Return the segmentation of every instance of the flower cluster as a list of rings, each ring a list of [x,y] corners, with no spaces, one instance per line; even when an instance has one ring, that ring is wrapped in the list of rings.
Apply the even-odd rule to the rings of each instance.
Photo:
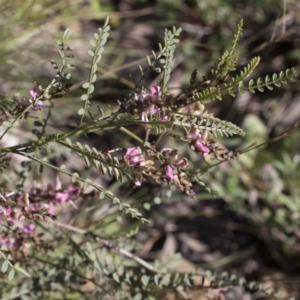
[[[79,196],[80,194],[80,190],[78,186],[73,184],[70,184],[67,189],[62,190],[62,186],[60,181],[57,177],[56,183],[54,199],[51,201],[49,203],[48,213],[49,213],[54,216],[55,212],[55,205],[58,204],[62,204],[67,202],[76,200]]]
[[[162,108],[166,101],[161,97],[161,90],[160,86],[152,86],[149,93],[144,92],[144,91],[139,94],[135,94],[133,98],[129,101],[126,104],[123,108],[129,110],[133,114],[139,116],[141,120],[145,122],[149,122],[149,118],[159,113],[163,112]],[[163,122],[168,121],[168,116],[164,114],[158,119]]]
[[[128,148],[126,154],[122,157],[126,165],[133,168],[134,172],[138,173],[139,177],[133,181],[139,187],[146,179],[151,178],[158,183],[163,181],[174,185],[179,189],[189,195],[193,196],[194,192],[190,189],[192,185],[185,171],[188,164],[187,159],[178,157],[178,150],[174,149],[166,148],[160,151],[161,156],[157,154],[152,155],[150,150],[147,152],[151,159],[146,161],[145,155],[139,147]],[[136,95],[122,107],[133,114],[138,115],[143,122],[148,122],[150,117],[160,113],[158,120],[163,121],[168,121],[170,111],[174,114],[200,117],[204,113],[205,109],[204,105],[199,102],[195,102],[186,104],[184,100],[180,98],[180,106],[175,105],[172,109],[172,96],[161,96],[161,88],[158,86],[152,86],[149,92],[142,92]],[[217,141],[209,135],[207,130],[199,131],[195,124],[192,124],[189,129],[184,135],[193,151],[202,155],[206,163],[211,164],[213,158],[220,160],[229,159],[235,155],[230,152],[226,152],[224,148],[219,146],[212,147]],[[160,166],[155,167],[153,156],[156,160],[161,162]]]
[[[193,124],[192,124],[189,130],[185,133],[185,137],[189,140],[190,148],[197,153],[202,154],[204,158],[205,161],[209,164],[211,164],[210,154],[211,150],[209,146],[214,143],[215,143],[215,140],[211,137],[209,136],[207,131],[205,130],[201,135],[199,132],[198,128]]]
[[[193,151],[197,153],[202,154],[204,159],[207,164],[212,164],[212,159],[216,159],[220,161],[228,160],[237,158],[239,156],[239,152],[227,151],[224,147],[219,145],[212,147],[211,145],[216,143],[216,140],[210,136],[205,129],[201,135],[199,131],[194,124],[192,124],[189,131],[185,132],[185,136],[189,141],[190,147]]]
[[[0,221],[4,224],[8,224],[7,231],[1,232],[0,242],[0,246],[4,246],[13,253],[21,252],[25,255],[27,253],[33,244],[40,247],[44,243],[35,233],[36,228],[35,221],[40,219],[47,220],[47,218],[56,219],[55,212],[55,205],[66,203],[66,202],[75,200],[79,197],[81,192],[79,187],[74,184],[70,184],[66,189],[62,189],[61,182],[57,178],[55,190],[50,186],[44,189],[41,189],[34,187],[27,193],[18,192],[11,195],[1,195],[0,210]]]
[[[182,191],[191,196],[194,196],[194,192],[191,190],[192,184],[188,179],[184,171],[188,164],[187,159],[178,157],[178,150],[169,148],[165,148],[160,151],[161,155],[159,161],[163,160],[159,167],[159,171],[155,166],[155,162],[151,159],[147,160],[145,159],[145,155],[139,147],[134,148],[128,148],[125,155],[124,154],[123,159],[126,165],[133,168],[135,172],[139,174],[139,178],[134,180],[135,185],[139,186],[147,179],[151,178],[158,183],[162,182],[168,182],[169,184],[173,184]]]
[[[32,212],[34,212],[34,206],[28,203],[25,206],[24,203],[28,198],[28,194],[25,194],[24,197],[19,199],[19,203],[15,207],[9,206],[5,201],[0,207],[0,220],[3,224],[7,224],[10,229],[1,233],[0,242],[0,246],[6,246],[6,248],[12,252],[15,252],[20,250],[25,254],[29,249],[31,244],[29,242],[32,238],[34,234],[36,227],[33,221]]]
[[[141,175],[139,178],[135,179],[134,183],[138,186],[140,186],[145,179],[146,178],[142,176],[145,175],[151,170],[156,170],[153,166],[154,162],[150,160],[146,160],[144,156],[144,155],[139,147],[135,148],[134,147],[132,148],[128,148],[123,158],[126,163],[127,166],[133,167],[135,171]]]
[[[38,111],[42,109],[44,104],[43,101],[42,102],[40,98],[37,102],[36,104],[36,101],[40,95],[40,91],[38,87],[36,85],[34,88],[30,90],[30,92],[31,98],[29,100],[31,104],[32,102],[32,108],[34,111]]]
[[[161,150],[162,155],[168,159],[169,163],[165,163],[160,167],[163,172],[163,173],[165,177],[168,182],[173,184],[179,189],[189,195],[193,197],[194,193],[192,189],[191,191],[192,184],[188,179],[188,178],[184,170],[188,165],[188,161],[186,158],[178,157],[178,149],[165,148]]]

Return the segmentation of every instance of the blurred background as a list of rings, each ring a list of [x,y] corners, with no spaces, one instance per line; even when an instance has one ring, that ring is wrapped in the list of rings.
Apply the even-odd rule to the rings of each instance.
[[[49,60],[57,58],[55,41],[60,40],[65,29],[70,27],[72,35],[68,42],[74,49],[76,68],[73,73],[74,88],[64,98],[56,100],[52,114],[52,125],[54,129],[73,128],[80,103],[81,84],[89,75],[90,58],[86,53],[90,46],[89,41],[108,14],[112,28],[99,69],[99,75],[92,101],[94,105],[115,105],[124,95],[124,91],[135,86],[128,75],[139,79],[138,63],[146,67],[146,55],[158,50],[158,43],[163,41],[164,29],[175,26],[183,28],[170,83],[170,91],[176,95],[183,86],[188,86],[191,72],[196,68],[200,77],[204,75],[230,45],[239,19],[244,19],[244,31],[238,47],[240,53],[239,70],[253,57],[260,56],[262,60],[253,77],[261,77],[295,67],[299,75],[300,49],[300,2],[295,0],[236,1],[232,0],[188,1],[173,0],[159,1],[142,0],[106,1],[93,0],[87,1],[81,0],[41,1],[27,0],[3,1],[0,5],[0,80],[1,94],[11,97],[18,95],[27,97],[36,80],[45,87],[55,74]],[[153,223],[141,227],[139,232],[133,239],[144,244],[136,254],[148,261],[179,253],[174,269],[189,271],[195,266],[219,272],[228,271],[240,274],[250,280],[260,280],[284,291],[285,295],[300,299],[300,132],[296,132],[287,137],[244,154],[237,160],[220,164],[203,174],[203,179],[217,195],[216,199],[200,187],[194,186],[197,195],[195,201],[173,190],[160,191],[158,186],[149,184],[139,189],[131,189],[127,196],[131,204],[142,207],[146,216]],[[224,138],[223,143],[230,150],[243,149],[254,143],[258,144],[275,137],[292,128],[300,119],[300,85],[298,81],[263,93],[245,93],[234,98],[227,96],[220,102],[211,103],[205,107],[216,116],[241,126],[246,132],[246,138]],[[117,133],[112,140],[111,135],[89,135],[88,143],[100,149],[110,149],[120,146],[121,135]],[[260,294],[251,295],[244,287],[230,289],[225,299],[259,299]],[[125,228],[133,228],[136,224],[130,220],[126,221],[127,227],[116,226],[101,219],[106,224],[102,229],[107,237],[112,237]],[[192,169],[197,170],[205,167],[201,157],[189,153]],[[129,187],[107,179],[104,183],[116,193],[120,193]],[[145,86],[158,85],[162,77],[153,74],[145,79]],[[77,161],[70,163],[72,169],[87,172]],[[176,148],[175,142],[170,140],[165,143]],[[178,148],[181,156],[188,150]],[[21,136],[18,131],[13,138],[18,140]],[[94,214],[103,217],[95,207]],[[93,179],[97,180],[97,173],[92,173]],[[61,157],[62,162],[68,161],[67,157]]]

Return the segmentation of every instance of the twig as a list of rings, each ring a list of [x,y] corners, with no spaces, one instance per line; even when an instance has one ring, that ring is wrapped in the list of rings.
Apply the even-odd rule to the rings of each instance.
[[[141,265],[147,269],[152,272],[158,272],[156,273],[160,272],[157,270],[151,265],[139,257],[122,248],[119,247],[110,241],[104,239],[88,231],[66,224],[56,221],[51,222],[56,226],[67,229],[71,231],[76,232],[82,235],[91,236],[95,241],[103,243],[105,246],[118,252],[122,255],[137,262],[137,263]]]

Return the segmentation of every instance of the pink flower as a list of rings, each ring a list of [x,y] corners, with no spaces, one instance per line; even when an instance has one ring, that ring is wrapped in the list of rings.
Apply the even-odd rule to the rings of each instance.
[[[40,99],[36,105],[35,101],[38,97],[40,93],[39,89],[35,86],[34,88],[30,90],[31,99],[28,100],[32,103],[33,103],[32,110],[36,111],[41,110],[44,104],[43,103]]]
[[[39,95],[40,92],[38,88],[35,86],[31,91],[30,89],[30,94],[33,100],[37,100],[36,99]]]
[[[30,224],[26,225],[22,224],[19,224],[18,227],[20,229],[26,234],[30,234],[30,233],[34,232],[36,227],[35,224]]]
[[[158,120],[161,122],[166,122],[168,120],[168,116],[166,115]]]
[[[168,165],[166,168],[166,172],[167,178],[171,179],[170,180],[174,179],[174,176],[172,167]]]
[[[162,155],[166,157],[170,162],[163,163],[160,168],[163,170],[164,177],[166,178],[168,182],[173,182],[176,186],[181,186],[180,181],[178,175],[178,171],[180,175],[180,170],[177,169],[179,168],[184,169],[187,167],[188,163],[187,159],[178,157],[178,150],[176,149],[169,148],[165,148],[161,150]]]
[[[185,134],[185,137],[189,139],[195,140],[199,138],[200,137],[202,136],[199,133],[199,131],[195,125],[193,124],[190,128]]]
[[[160,86],[154,86],[150,87],[150,92],[152,96],[159,96],[159,94],[161,90]]]
[[[126,155],[124,155],[129,157],[129,158],[133,156],[140,155],[141,153],[141,149],[136,147],[131,147],[133,148],[128,148],[126,152]]]
[[[52,200],[49,204],[48,211],[49,214],[54,215],[55,213],[55,205]]]
[[[146,180],[144,178],[140,178],[135,180],[134,179],[134,184],[137,186],[141,186],[141,184],[144,183],[142,182]]]
[[[207,131],[205,130],[202,135],[200,134],[198,129],[194,126],[196,125],[192,125],[190,128],[190,130],[185,133],[185,137],[189,139],[191,139],[191,143],[195,148],[197,150],[203,153],[209,153],[210,151],[208,145],[211,139],[208,135]]]
[[[12,217],[14,213],[12,209],[13,208],[7,207],[9,208],[4,209],[4,214],[5,212],[6,216],[8,216]]]
[[[0,245],[4,245],[10,250],[12,250],[14,247],[16,241],[15,238],[11,237],[10,239],[6,239],[0,238]]]
[[[0,207],[0,215],[5,217],[0,219],[2,220],[13,221],[15,221],[17,219],[17,215],[15,211],[10,207],[6,208],[2,207]]]
[[[157,112],[161,109],[159,108],[164,100],[159,97],[159,96],[161,89],[159,86],[153,86],[151,87],[150,88],[150,93],[143,91],[139,94],[136,94],[134,98],[135,101],[132,104],[132,108],[135,114],[138,114],[142,121],[147,122],[149,121],[148,117],[157,114]]]
[[[37,211],[37,210],[34,204],[29,204],[28,208],[29,208],[30,211]]]
[[[171,159],[172,164],[179,166],[181,168],[186,168],[188,164],[187,159],[185,158],[179,158],[178,155],[178,150],[176,149],[169,148],[165,148],[161,150],[161,153],[167,158]]]
[[[124,154],[124,159],[128,166],[134,166],[141,165],[139,164],[145,161],[145,160],[144,156],[143,156],[140,148],[138,147],[136,148],[128,148],[125,155]]]
[[[58,203],[62,203],[61,204],[66,202],[69,198],[69,196],[68,192],[56,192],[55,195],[55,199]]]
[[[157,113],[159,109],[156,104],[150,104],[148,108],[144,111],[141,114],[141,119],[142,121],[147,122],[149,121],[148,116],[149,115],[151,116]]]
[[[127,165],[131,167],[135,167],[136,170],[140,173],[142,173],[142,171],[147,170],[149,167],[149,165],[145,159],[145,158],[140,148],[138,147],[133,147],[127,149],[126,153],[123,158]],[[141,176],[141,177],[134,180],[134,184],[138,186],[142,186],[141,185],[145,180],[146,179]]]
[[[72,184],[70,184],[68,188],[68,193],[70,201],[71,200],[76,200],[78,197],[80,192],[78,187]]]
[[[203,143],[203,139],[201,139],[201,136],[196,142],[196,144],[195,144],[200,151],[204,153],[209,153],[210,151],[210,149]]]
[[[78,198],[80,191],[77,185],[71,184],[69,185],[67,190],[62,190],[62,186],[60,181],[58,177],[56,179],[56,186],[55,191],[56,189],[55,195],[55,199],[57,202],[62,204],[68,201],[69,200],[75,200]],[[54,210],[54,207],[52,207],[52,210]]]

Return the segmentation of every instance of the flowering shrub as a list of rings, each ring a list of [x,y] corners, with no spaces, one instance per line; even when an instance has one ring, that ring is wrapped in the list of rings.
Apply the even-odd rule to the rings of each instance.
[[[66,30],[62,42],[58,43],[62,66],[52,61],[56,76],[46,88],[38,84],[29,91],[30,98],[12,104],[12,108],[1,115],[0,121],[3,131],[1,139],[10,133],[12,129],[22,125],[23,119],[27,119],[38,111],[44,116],[34,123],[34,133],[37,139],[0,149],[0,165],[2,172],[9,172],[11,156],[17,156],[27,159],[21,164],[28,173],[34,173],[33,165],[38,166],[41,179],[45,170],[54,170],[57,175],[55,185],[51,179],[45,184],[40,181],[25,189],[25,181],[31,179],[20,172],[15,180],[22,180],[22,188],[5,179],[1,184],[0,214],[3,230],[0,237],[1,253],[3,259],[2,272],[9,270],[9,279],[13,278],[16,270],[27,278],[34,276],[30,284],[30,297],[38,290],[40,297],[45,298],[48,292],[86,293],[87,298],[91,293],[87,285],[91,283],[93,292],[99,297],[105,295],[107,286],[112,295],[117,288],[122,298],[125,294],[138,295],[136,299],[157,299],[171,288],[179,293],[195,288],[202,290],[217,289],[213,299],[221,299],[229,286],[237,284],[237,280],[224,274],[220,279],[215,274],[194,272],[187,274],[180,274],[162,266],[155,267],[127,250],[121,235],[110,241],[103,219],[101,229],[89,214],[96,205],[102,214],[111,214],[113,220],[126,216],[137,219],[141,223],[150,223],[143,215],[143,206],[125,202],[132,188],[140,188],[148,184],[163,188],[175,189],[189,197],[196,198],[195,186],[200,185],[210,192],[210,187],[202,181],[201,170],[196,170],[189,165],[189,156],[195,154],[209,166],[219,162],[237,158],[243,151],[228,151],[219,140],[220,136],[245,135],[244,131],[234,124],[218,119],[206,110],[205,103],[222,99],[223,94],[235,95],[247,91],[254,92],[292,81],[297,75],[293,68],[274,75],[270,78],[245,81],[259,63],[259,57],[255,57],[240,73],[234,69],[238,59],[237,43],[242,30],[242,21],[233,40],[232,47],[222,55],[220,59],[202,80],[198,79],[196,69],[192,72],[189,87],[183,88],[181,94],[175,95],[168,92],[168,82],[171,75],[174,54],[181,29],[165,30],[165,44],[160,46],[160,51],[149,57],[147,70],[141,68],[141,78],[133,89],[113,107],[99,106],[99,114],[92,107],[91,95],[96,90],[97,70],[110,30],[107,19],[104,25],[90,42],[93,49],[88,52],[92,59],[89,79],[82,86],[85,91],[81,96],[82,107],[77,111],[77,127],[69,131],[49,133],[48,129],[55,100],[67,93],[72,85],[69,69],[75,67],[68,62],[73,59],[72,48],[64,44],[71,32]],[[83,144],[78,139],[95,132],[101,135],[108,132],[122,132],[124,138],[116,149],[100,150],[93,146]],[[52,149],[53,145],[61,147],[60,153],[72,153],[70,157],[80,157],[85,162],[88,172],[79,173],[64,165],[57,166],[57,161],[45,157],[44,149]],[[144,86],[143,81],[149,71],[164,74],[160,86]],[[117,182],[127,182],[127,189],[113,192],[104,183],[107,174]],[[68,211],[74,226],[57,220],[60,211]],[[246,286],[252,291],[263,290],[257,283],[252,283]],[[143,134],[130,130],[132,125],[141,127]],[[79,208],[86,213],[85,218],[73,213]],[[102,180],[87,178],[92,174],[93,169]],[[171,147],[170,138],[174,139],[179,146]],[[135,271],[132,263],[141,267]],[[104,211],[100,209],[99,202],[103,203]],[[61,176],[69,178],[61,183]],[[65,241],[69,243],[67,247],[62,248]],[[139,248],[131,244],[129,249]],[[123,257],[132,262],[128,264]],[[242,285],[247,283],[241,278]],[[23,283],[20,279],[20,291]],[[57,231],[50,224],[58,227]],[[68,234],[67,230],[77,235]],[[124,244],[125,249],[117,244]],[[163,140],[166,146],[161,146]],[[32,261],[38,262],[33,266]]]

